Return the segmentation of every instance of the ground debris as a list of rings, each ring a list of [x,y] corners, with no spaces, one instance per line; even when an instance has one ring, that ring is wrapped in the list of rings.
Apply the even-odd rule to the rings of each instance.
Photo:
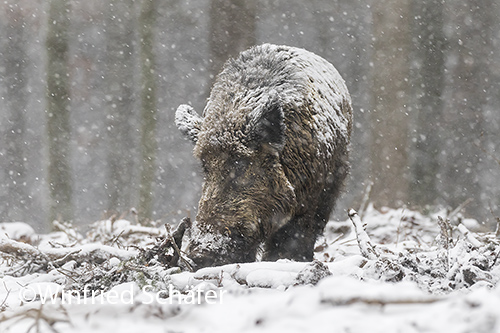
[[[402,242],[401,246],[393,247],[388,251],[381,253],[382,245],[376,243],[366,230],[370,227],[367,223],[361,221],[355,211],[351,209],[349,216],[354,226],[354,233],[359,247],[359,251],[368,261],[364,267],[364,276],[387,282],[397,282],[407,280],[414,281],[423,289],[434,294],[448,293],[454,290],[468,288],[478,283],[492,287],[496,285],[499,279],[492,271],[499,269],[497,261],[500,251],[500,247],[492,232],[479,235],[469,230],[461,222],[454,226],[438,215],[435,219],[435,225],[428,224],[425,228],[434,229],[435,240],[426,244],[419,243],[418,251],[414,251],[414,241]],[[380,239],[387,239],[384,235],[377,234],[376,237]],[[430,234],[428,229],[425,234]]]
[[[163,329],[166,321],[177,331],[200,331],[201,327],[191,330],[185,328],[200,321],[220,324],[234,322],[230,330],[207,330],[224,332],[242,329],[246,323],[258,323],[262,327],[285,320],[303,320],[307,327],[315,327],[321,315],[326,326],[342,332],[354,327],[354,331],[367,331],[378,325],[386,331],[416,331],[443,332],[452,324],[454,331],[475,331],[479,325],[497,326],[497,310],[500,306],[500,239],[492,232],[480,232],[473,221],[462,219],[448,220],[442,211],[426,215],[406,209],[378,211],[368,204],[362,219],[352,210],[344,222],[330,221],[316,247],[315,260],[311,262],[296,262],[284,259],[273,262],[238,263],[204,268],[192,273],[183,263],[183,253],[177,248],[190,221],[186,219],[174,230],[159,224],[143,228],[125,220],[99,221],[89,232],[82,234],[68,224],[60,224],[58,230],[47,235],[30,235],[31,242],[23,242],[20,237],[13,239],[7,234],[0,242],[0,332],[23,332],[38,324],[40,331],[77,332],[85,331],[106,332],[114,328],[109,316],[125,321],[132,332],[154,324]],[[87,307],[75,305],[92,304],[88,296],[94,294],[106,301]],[[129,304],[127,298],[116,304],[112,295],[128,294],[133,300]],[[353,316],[367,318],[371,325],[351,320]],[[19,302],[28,290],[36,291],[27,301]],[[44,296],[54,297],[56,304],[40,302]],[[69,296],[74,302],[62,304],[63,297]],[[390,324],[384,321],[385,315],[393,316]],[[14,236],[22,234],[8,226]],[[431,321],[438,312],[444,315]]]
[[[296,281],[294,285],[300,285],[309,284],[316,285],[320,281],[325,278],[332,275],[332,274],[328,267],[323,263],[317,260],[315,260],[303,268],[298,274],[295,280]]]

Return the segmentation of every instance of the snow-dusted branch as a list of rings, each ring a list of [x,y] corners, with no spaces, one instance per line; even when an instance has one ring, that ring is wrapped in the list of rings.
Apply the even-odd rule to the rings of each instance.
[[[449,252],[451,241],[451,227],[447,219],[446,222],[442,217],[438,216],[438,225],[440,228],[440,233],[438,237],[438,241],[441,248],[438,254],[438,258],[441,260],[447,272],[450,270],[450,256]]]
[[[100,244],[88,244],[72,247],[52,249],[39,249],[29,244],[23,243],[8,239],[2,239],[0,242],[0,252],[11,255],[18,258],[37,258],[47,262],[49,264],[55,264],[59,266],[71,260],[82,261],[91,261],[95,263],[101,263],[113,257],[115,257],[121,260],[127,260],[133,257],[134,253],[130,251],[118,249],[113,247]]]
[[[389,305],[404,305],[427,304],[434,303],[442,300],[442,298],[432,296],[422,297],[407,297],[403,296],[399,297],[396,295],[395,297],[369,296],[347,297],[332,298],[327,298],[320,300],[324,303],[330,304],[336,306],[345,305],[349,305],[357,303],[372,305],[378,305],[382,306]]]
[[[457,227],[460,232],[474,247],[478,248],[482,246],[482,244],[467,228],[464,224],[460,223],[459,223]]]
[[[170,243],[175,252],[178,259],[180,259],[184,266],[190,271],[194,271],[193,266],[189,261],[189,259],[184,257],[183,256],[180,250],[181,242],[182,242],[182,238],[187,228],[191,225],[191,221],[188,217],[184,217],[177,227],[173,232],[170,229],[170,225],[166,224],[165,226],[167,233],[168,238],[171,242]],[[177,262],[174,263],[177,264]]]
[[[354,226],[356,236],[360,250],[361,254],[368,259],[375,260],[379,257],[375,250],[374,246],[373,246],[369,237],[365,230],[365,226],[362,222],[358,214],[354,209],[349,209],[348,215]]]
[[[437,221],[440,228],[439,242],[441,247],[444,249],[448,250],[450,246],[452,240],[451,237],[452,229],[450,225],[448,220],[445,221],[442,217],[438,216],[438,220]]]

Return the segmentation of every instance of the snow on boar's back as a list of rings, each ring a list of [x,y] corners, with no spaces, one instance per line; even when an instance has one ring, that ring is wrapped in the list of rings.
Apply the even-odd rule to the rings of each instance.
[[[352,112],[350,96],[343,80],[335,68],[323,58],[300,48],[263,44],[241,53],[237,59],[229,59],[216,79],[201,119],[189,105],[180,105],[176,112],[176,123],[179,129],[195,143],[194,154],[201,162],[205,178],[197,216],[186,237],[188,243],[185,250],[198,268],[229,263],[254,261],[258,250],[263,245],[263,260],[286,258],[302,261],[311,261],[316,237],[322,232],[349,171],[347,159],[352,120]]]

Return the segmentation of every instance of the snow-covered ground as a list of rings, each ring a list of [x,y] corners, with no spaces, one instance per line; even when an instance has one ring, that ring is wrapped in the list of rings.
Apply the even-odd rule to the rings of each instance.
[[[308,264],[288,261],[247,263],[205,268],[194,273],[164,266],[154,250],[165,238],[165,228],[158,226],[145,227],[123,220],[97,222],[85,236],[67,225],[58,224],[60,231],[38,236],[24,223],[0,223],[0,332],[121,332],[378,332],[500,332],[500,266],[497,259],[500,253],[500,240],[496,234],[482,232],[479,223],[455,215],[446,220],[446,212],[425,215],[404,209],[379,211],[370,208],[360,216],[351,212],[351,220],[330,222],[316,248],[316,261]]]

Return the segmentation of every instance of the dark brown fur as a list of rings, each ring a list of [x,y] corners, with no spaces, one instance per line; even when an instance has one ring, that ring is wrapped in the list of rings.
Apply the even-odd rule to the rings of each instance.
[[[312,260],[314,243],[318,235],[322,232],[341,190],[348,171],[347,159],[352,113],[350,98],[343,81],[333,66],[321,58],[301,49],[266,44],[246,51],[235,60],[230,60],[216,80],[202,118],[198,118],[190,107],[183,105],[177,110],[176,119],[178,127],[195,142],[194,154],[202,163],[205,179],[197,216],[187,248],[188,254],[199,267],[235,262],[254,261],[260,244],[264,245],[264,260],[287,258],[298,260]]]

